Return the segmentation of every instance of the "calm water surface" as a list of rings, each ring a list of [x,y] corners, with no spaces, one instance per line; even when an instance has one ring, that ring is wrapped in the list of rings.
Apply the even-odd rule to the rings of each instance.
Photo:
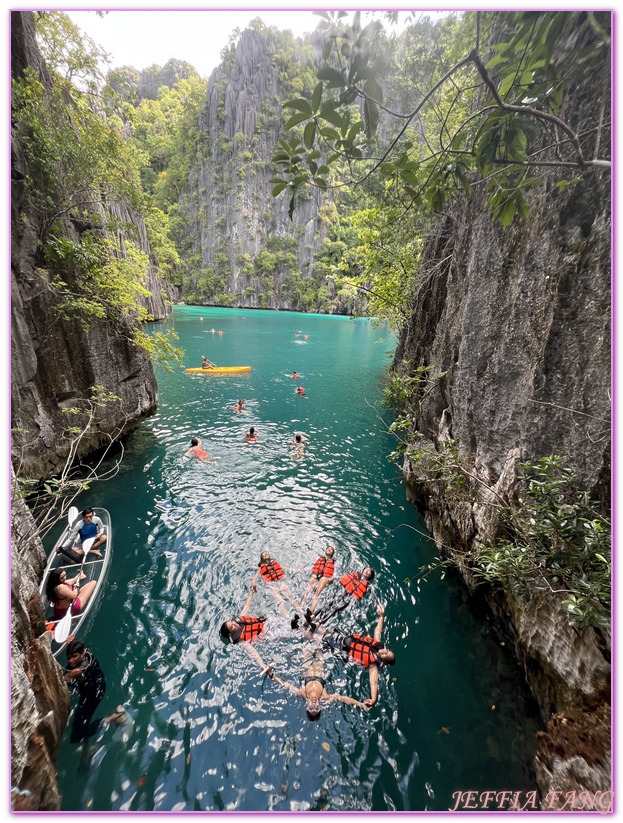
[[[399,470],[385,459],[394,444],[381,421],[382,380],[396,342],[388,329],[365,320],[286,313],[184,307],[155,329],[175,326],[189,366],[200,366],[202,354],[221,365],[252,365],[251,373],[220,376],[157,371],[160,399],[158,413],[128,438],[120,473],[77,503],[107,506],[113,519],[114,553],[106,594],[84,639],[100,662],[108,684],[101,715],[123,703],[132,720],[124,729],[101,729],[86,753],[64,739],[57,764],[65,811],[443,811],[454,805],[452,794],[459,790],[534,790],[530,765],[538,719],[519,672],[468,601],[460,584],[435,578],[417,588],[417,569],[435,555],[420,516],[407,504]],[[336,547],[337,573],[372,565],[376,571],[375,590],[386,607],[385,643],[397,653],[396,665],[381,673],[379,703],[370,711],[330,701],[317,722],[307,721],[302,700],[263,675],[241,648],[225,644],[217,633],[222,622],[239,614],[263,549],[294,571],[312,563],[329,542]],[[278,613],[274,601],[260,584],[250,613],[270,615],[277,639],[260,641],[257,649],[284,679],[300,685],[303,640]],[[327,688],[364,700],[369,695],[368,677],[356,666],[325,657]],[[372,599],[338,618],[340,629],[372,631],[377,618]],[[214,465],[183,457],[193,435],[201,436]],[[290,441],[300,430],[308,443],[303,459],[293,459]],[[287,574],[294,594],[302,596],[309,574],[292,571]],[[243,433],[253,424],[259,433],[258,445],[246,444]],[[247,416],[234,414],[232,406],[240,397],[246,400]],[[294,369],[306,396],[295,394]]]

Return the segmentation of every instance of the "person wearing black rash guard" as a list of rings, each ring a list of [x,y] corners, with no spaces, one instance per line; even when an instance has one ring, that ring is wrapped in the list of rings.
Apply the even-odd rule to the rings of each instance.
[[[368,566],[363,569],[361,573],[357,572],[351,572],[343,576],[339,581],[343,590],[331,601],[323,606],[315,613],[308,609],[305,615],[307,623],[304,628],[308,627],[313,631],[316,627],[324,625],[337,614],[350,607],[352,603],[361,600],[368,590],[369,583],[374,579],[375,574],[373,569]]]
[[[364,701],[367,708],[374,706],[378,699],[378,680],[380,668],[395,664],[395,654],[384,646],[381,639],[384,622],[384,609],[379,605],[376,610],[379,619],[375,628],[373,637],[357,634],[346,634],[337,630],[329,631],[321,629],[318,636],[322,636],[322,642],[325,647],[347,656],[368,670],[370,682],[370,698]]]

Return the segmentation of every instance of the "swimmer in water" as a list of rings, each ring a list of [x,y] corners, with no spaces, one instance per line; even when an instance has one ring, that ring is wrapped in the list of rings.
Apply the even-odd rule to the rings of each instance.
[[[258,442],[257,440],[257,436],[255,428],[252,425],[249,430],[245,436],[246,442],[254,444]]]

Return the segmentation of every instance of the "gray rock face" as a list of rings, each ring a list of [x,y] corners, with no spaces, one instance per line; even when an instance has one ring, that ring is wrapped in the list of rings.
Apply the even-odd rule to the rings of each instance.
[[[157,408],[157,386],[147,354],[130,341],[130,327],[94,320],[86,330],[77,322],[69,322],[60,318],[48,273],[38,266],[37,243],[40,226],[37,210],[32,208],[24,183],[29,170],[19,141],[13,134],[11,150],[12,191],[11,268],[11,361],[12,465],[22,478],[40,480],[58,472],[69,455],[69,442],[64,433],[69,426],[86,424],[86,417],[63,413],[90,396],[90,387],[100,384],[120,399],[97,410],[87,436],[83,439],[76,456],[81,457],[137,426]],[[69,695],[58,665],[51,655],[37,588],[46,562],[41,542],[31,537],[35,525],[16,495],[12,508],[11,559],[11,759],[12,809],[25,811],[58,810],[60,806],[54,763],[69,710]],[[35,70],[45,89],[51,82],[37,49],[32,12],[11,13],[12,73],[15,78],[28,66]],[[149,286],[154,296],[147,308],[156,319],[165,316],[167,309],[156,274],[151,270]],[[136,224],[139,248],[150,251],[144,226],[123,206],[117,205],[114,217]],[[65,227],[66,236],[77,239],[77,229],[69,223]]]
[[[60,803],[56,780],[55,760],[69,712],[70,697],[59,666],[51,655],[49,641],[44,630],[44,608],[38,593],[38,586],[45,564],[45,555],[40,541],[32,537],[34,526],[31,516],[18,498],[13,503],[11,534],[11,799],[12,809],[24,811],[59,811]]]
[[[466,552],[497,537],[499,522],[486,502],[513,501],[516,463],[552,454],[562,455],[586,489],[592,490],[609,506],[610,442],[610,174],[595,170],[583,175],[580,182],[560,193],[549,181],[532,196],[530,218],[505,230],[491,221],[481,196],[475,194],[462,212],[447,212],[428,244],[412,315],[397,348],[394,367],[408,374],[420,366],[432,367],[432,375],[446,372],[422,403],[413,426],[424,438],[417,448],[433,456],[442,440],[456,439],[462,465],[482,490],[483,502],[465,502],[445,489],[407,455],[403,466],[410,500],[424,508],[431,532],[445,553]],[[548,727],[541,737],[537,772],[544,795],[550,787],[609,789],[610,639],[606,632],[571,629],[558,601],[536,596],[527,604],[491,603],[515,639],[515,649]],[[577,119],[587,127],[601,102],[597,94]],[[589,755],[582,747],[583,734],[595,741]]]
[[[11,322],[12,326],[11,355],[12,370],[11,389],[13,438],[12,461],[21,477],[40,479],[59,471],[69,454],[69,440],[64,436],[68,426],[84,424],[85,418],[68,415],[63,411],[89,395],[90,386],[100,385],[118,397],[118,402],[97,410],[89,434],[81,441],[77,458],[108,444],[111,438],[132,430],[157,408],[157,386],[150,361],[145,352],[129,340],[131,328],[121,320],[116,327],[97,319],[85,330],[78,321],[69,322],[60,318],[48,273],[38,266],[37,241],[40,225],[37,211],[32,209],[25,186],[28,170],[19,140],[14,137],[12,144]],[[12,66],[16,77],[27,64],[35,68],[47,89],[50,81],[36,47],[32,14],[15,12],[12,16]],[[124,221],[133,222],[137,231],[137,246],[148,253],[149,245],[144,225],[123,204],[110,205],[109,214]],[[148,285],[152,294],[147,309],[155,319],[164,317],[168,311],[156,273],[150,268]],[[74,225],[67,220],[65,235],[76,240],[80,237]]]
[[[224,293],[232,295],[235,306],[280,309],[296,308],[288,296],[281,293],[281,287],[292,268],[285,266],[275,272],[269,285],[254,274],[245,274],[241,257],[246,254],[252,260],[278,238],[294,239],[296,269],[304,280],[312,276],[314,257],[326,235],[326,226],[317,212],[327,197],[315,189],[300,195],[306,198],[295,209],[292,222],[288,216],[289,199],[285,193],[273,199],[269,180],[279,172],[270,162],[284,121],[281,101],[296,94],[287,94],[280,77],[278,49],[274,34],[267,30],[261,33],[247,30],[241,36],[232,59],[215,70],[209,80],[206,106],[200,117],[203,153],[189,175],[190,188],[181,205],[189,215],[189,234],[197,238],[196,247],[204,268],[214,270],[225,277]],[[313,60],[313,50],[300,43],[300,59],[302,65]]]

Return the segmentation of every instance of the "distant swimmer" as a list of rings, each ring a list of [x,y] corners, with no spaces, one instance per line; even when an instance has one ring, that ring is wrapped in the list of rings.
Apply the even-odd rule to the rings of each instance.
[[[243,411],[244,409],[244,400],[240,399],[233,407],[235,413],[239,413]]]
[[[215,333],[215,329],[213,327],[210,331],[211,333]]]
[[[304,339],[308,340],[306,339],[308,339],[308,335],[304,335]]]
[[[294,379],[298,379],[298,374],[295,370],[292,374],[292,378]]]
[[[219,330],[218,334],[221,335],[223,334],[223,331],[221,330]]]
[[[188,456],[191,455],[198,458],[201,462],[208,463],[212,463],[216,460],[210,460],[207,452],[203,448],[201,439],[197,437],[193,437],[191,440],[191,447],[186,451],[184,456]]]
[[[302,386],[298,386],[295,392],[300,395],[304,395],[305,394],[305,390]]]
[[[291,442],[293,449],[292,456],[299,458],[303,456],[306,442],[301,434],[297,433],[294,438]]]
[[[249,430],[245,436],[246,442],[254,444],[258,442],[257,439],[257,435],[255,427],[251,426]]]

